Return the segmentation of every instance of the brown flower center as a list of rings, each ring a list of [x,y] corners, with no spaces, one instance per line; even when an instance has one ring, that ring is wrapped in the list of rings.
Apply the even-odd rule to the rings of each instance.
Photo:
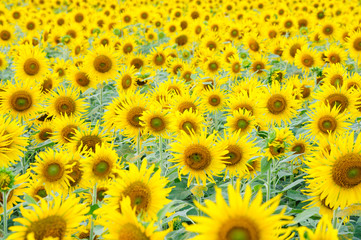
[[[95,175],[99,177],[104,177],[108,176],[111,171],[112,167],[111,161],[108,160],[110,159],[106,159],[100,158],[102,159],[97,159],[96,163],[93,166],[92,171],[94,174]]]
[[[24,72],[28,75],[33,76],[37,74],[40,70],[40,65],[38,61],[34,58],[30,58],[26,60],[23,67]]]
[[[0,38],[4,41],[6,41],[10,39],[11,38],[11,34],[10,32],[6,30],[2,30],[0,33]]]
[[[337,122],[335,118],[327,115],[328,116],[322,116],[318,121],[318,127],[320,131],[326,134],[330,131],[331,132],[335,131],[337,127]]]
[[[56,162],[50,162],[48,163],[47,163],[43,170],[43,175],[46,179],[46,180],[50,182],[54,182],[57,181],[63,177],[65,171],[63,166]]]
[[[301,61],[303,65],[309,68],[313,66],[314,62],[314,60],[312,56],[308,54],[303,54],[301,57]]]
[[[189,146],[188,146],[184,152],[184,156],[186,165],[190,168],[194,170],[203,170],[207,168],[210,164],[212,160],[211,155],[211,154],[208,148],[200,144],[193,144]]]
[[[52,132],[53,132],[51,128],[44,128],[46,129],[42,129],[39,133],[39,135],[38,135],[40,140],[45,141],[49,139],[52,134]]]
[[[75,74],[75,79],[76,83],[83,87],[85,87],[89,85],[90,81],[90,80],[86,74],[85,72],[79,72]]]
[[[10,97],[10,101],[12,109],[18,112],[22,112],[27,110],[30,108],[31,108],[33,102],[32,101],[32,96],[26,91],[21,90],[16,92],[11,96]]]
[[[352,188],[360,184],[361,182],[361,158],[360,154],[356,153],[349,153],[345,155],[336,160],[332,168],[332,178],[335,183],[339,186],[343,188]]]
[[[231,166],[235,165],[241,161],[242,159],[242,151],[240,147],[236,145],[229,145],[227,149],[229,153],[226,155],[224,156],[228,158],[224,160],[227,162],[225,163],[227,166]]]
[[[183,46],[187,44],[188,40],[188,39],[187,35],[181,34],[183,35],[178,36],[175,40],[175,43],[179,46]]]
[[[141,107],[134,107],[128,112],[127,116],[127,120],[129,124],[136,128],[140,128],[142,127],[140,123],[140,117],[141,117],[143,112],[145,109]]]
[[[159,132],[165,129],[166,126],[164,120],[160,117],[153,117],[150,121],[150,125],[153,131]]]
[[[74,135],[75,133],[76,128],[77,130],[77,126],[75,125],[68,125],[64,127],[61,131],[61,135],[63,139],[65,142],[69,142]]]
[[[335,106],[339,108],[340,113],[344,112],[348,105],[349,104],[348,99],[345,95],[336,93],[337,94],[332,94],[325,99],[325,104],[329,104],[332,109]]]
[[[287,106],[286,99],[280,94],[273,94],[269,99],[267,103],[267,108],[269,112],[276,115],[280,114],[285,111],[285,110]]]
[[[131,62],[130,65],[134,66],[136,69],[141,69],[139,68],[143,67],[144,63],[142,59],[138,58],[134,58]]]
[[[102,143],[102,141],[100,137],[93,135],[86,135],[81,138],[77,144],[77,151],[81,145],[81,151],[85,150],[89,150],[90,151],[95,152],[95,148],[97,144],[101,145]]]
[[[148,186],[144,183],[140,181],[137,181],[132,183],[123,191],[123,196],[129,196],[131,201],[131,205],[133,208],[136,207],[136,213],[138,214],[143,211],[146,212],[151,202],[151,191]]]
[[[72,170],[69,174],[69,175],[72,179],[69,180],[70,185],[73,187],[77,186],[80,181],[81,181],[83,173],[80,168],[80,163],[77,161],[71,161],[69,164],[76,162],[76,163],[77,164],[73,165]]]
[[[192,112],[195,112],[197,108],[196,109],[196,105],[192,102],[183,102],[181,103],[180,103],[178,107],[178,111],[182,113],[186,110],[192,110]]]
[[[51,237],[59,239],[64,239],[65,237],[67,226],[66,222],[62,217],[54,215],[50,215],[50,216],[38,220],[31,223],[31,224],[28,228],[25,235],[25,239],[27,239],[27,237],[30,233],[34,233],[34,239],[37,240],[41,240],[46,238]]]
[[[256,240],[260,239],[260,234],[256,224],[254,224],[252,220],[245,217],[238,217],[234,219],[229,219],[228,221],[223,224],[218,233],[218,239],[231,240]]]
[[[97,71],[101,73],[105,73],[111,70],[113,64],[111,60],[108,56],[102,55],[98,56],[94,59],[93,65],[96,71]]]
[[[208,103],[212,106],[216,107],[216,106],[220,105],[221,101],[221,100],[220,96],[216,95],[211,95],[208,99]]]
[[[353,43],[353,48],[357,51],[361,51],[361,37],[359,37],[355,39]]]
[[[289,51],[290,54],[292,58],[294,58],[297,52],[297,50],[300,50],[301,49],[301,45],[297,43],[293,45],[292,45]]]
[[[64,96],[60,96],[55,102],[55,108],[58,114],[61,115],[65,115],[70,116],[70,115],[75,113],[76,109],[76,102],[70,97]]]

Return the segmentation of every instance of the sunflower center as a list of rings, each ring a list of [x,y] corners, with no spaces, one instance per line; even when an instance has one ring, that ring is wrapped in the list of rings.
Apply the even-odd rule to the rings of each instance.
[[[286,99],[280,94],[273,94],[269,99],[267,103],[267,107],[269,112],[276,115],[281,114],[285,110],[287,105],[286,103]]]
[[[30,30],[34,30],[35,28],[35,23],[33,22],[28,22],[26,26],[27,29]]]
[[[238,35],[238,30],[233,30],[232,29],[231,34],[233,37],[237,37]]]
[[[132,80],[130,76],[129,75],[125,75],[124,77],[123,75],[122,81],[122,85],[123,89],[126,89],[130,87],[132,82]]]
[[[52,134],[52,129],[48,128],[44,128],[46,129],[42,129],[39,133],[39,138],[43,141],[45,141],[49,139],[49,138]]]
[[[196,108],[195,104],[191,102],[181,102],[183,103],[179,104],[178,109],[178,111],[182,113],[186,110],[192,110],[192,112],[195,112]]]
[[[160,66],[164,64],[165,62],[165,57],[161,54],[157,54],[155,58],[155,59],[154,63],[158,66]]]
[[[238,128],[243,130],[247,128],[249,124],[249,122],[245,119],[239,119],[237,122],[237,126]]]
[[[301,45],[297,43],[295,44],[290,48],[289,52],[292,58],[294,58],[297,52],[297,50],[300,50],[301,49]]]
[[[76,72],[75,79],[76,83],[83,87],[85,87],[89,85],[90,81],[90,80],[87,76],[85,72],[78,72],[77,74]]]
[[[239,217],[236,219],[229,219],[227,222],[223,223],[223,225],[218,233],[218,239],[233,240],[256,240],[260,239],[259,236],[259,231],[255,224],[254,225],[253,221],[245,217]]]
[[[257,52],[259,49],[260,48],[258,42],[254,41],[252,41],[249,45],[249,47],[252,51]]]
[[[12,108],[13,109],[18,112],[20,112],[28,110],[32,105],[32,98],[30,94],[28,92],[24,91],[16,91],[10,98],[10,100]]]
[[[161,131],[165,129],[165,124],[163,119],[159,117],[155,117],[151,119],[150,124],[153,129],[153,130],[157,131]]]
[[[37,74],[40,70],[40,65],[38,61],[34,58],[30,58],[26,60],[23,67],[25,73],[28,75],[32,76]]]
[[[129,196],[131,201],[131,205],[133,208],[136,207],[136,213],[138,214],[142,211],[147,211],[148,208],[151,201],[151,191],[148,186],[144,183],[140,181],[137,181],[132,183],[124,190],[123,195],[125,196]]]
[[[182,130],[183,130],[188,134],[190,134],[192,130],[195,130],[195,127],[192,125],[194,124],[189,121],[187,121],[183,123],[182,126]]]
[[[175,41],[178,46],[182,46],[186,45],[188,41],[188,37],[185,35],[182,35],[178,36],[175,40]]]
[[[84,18],[83,14],[79,13],[77,15],[76,13],[74,20],[75,18],[75,21],[79,23],[83,21],[84,19]]]
[[[10,187],[11,179],[10,175],[8,173],[2,172],[0,175],[0,189],[5,190],[6,190]]]
[[[128,122],[134,127],[139,128],[141,128],[140,119],[144,110],[144,108],[140,107],[134,107],[128,112],[127,117]]]
[[[342,86],[343,82],[343,76],[338,74],[337,74],[333,76],[332,75],[331,81],[330,79],[331,85],[332,85],[336,87]]]
[[[11,34],[10,32],[6,30],[2,30],[0,33],[0,38],[4,41],[6,41],[10,39],[11,38]]]
[[[104,193],[108,190],[105,188],[101,188],[97,189],[97,200],[99,201],[103,201],[104,198],[106,194]]]
[[[65,115],[70,116],[70,115],[75,113],[76,109],[76,103],[71,97],[63,96],[61,97],[59,97],[55,102],[55,108],[58,114],[61,115]]]
[[[214,72],[218,70],[218,64],[216,62],[212,62],[208,64],[208,67],[211,72]]]
[[[226,155],[224,156],[228,158],[225,159],[226,163],[224,163],[228,166],[232,166],[237,164],[238,163],[242,160],[242,151],[240,147],[236,145],[229,145],[227,149],[229,153]]]
[[[25,240],[29,234],[30,233],[34,233],[34,239],[37,240],[41,240],[46,238],[51,237],[59,239],[64,239],[65,237],[66,231],[66,227],[67,223],[66,222],[63,218],[59,216],[54,215],[32,222],[31,224],[28,228],[25,235]]]
[[[331,63],[339,63],[341,59],[340,60],[340,56],[336,54],[331,54],[329,58]]]
[[[310,96],[311,92],[310,88],[303,86],[301,88],[302,98],[308,98],[306,97]]]
[[[333,108],[335,106],[340,108],[340,113],[344,112],[345,110],[348,106],[348,99],[345,95],[341,94],[332,94],[326,98],[325,101],[326,104],[330,104],[330,107]]]
[[[142,231],[135,225],[131,223],[127,223],[123,225],[122,226],[118,234],[118,240],[128,239],[137,240],[150,240],[150,238],[146,236],[146,234]]]
[[[101,160],[93,166],[93,172],[96,176],[103,177],[108,175],[111,170],[111,167],[108,162],[108,159],[104,160]]]
[[[93,135],[85,135],[87,136],[83,136],[79,141],[77,145],[77,150],[81,145],[81,151],[85,150],[89,150],[93,152],[95,152],[95,148],[97,144],[101,145],[102,141],[100,137]]]
[[[274,156],[280,155],[280,154],[284,153],[285,149],[286,148],[281,147],[271,146],[269,148],[270,153]]]
[[[44,169],[43,175],[44,175],[47,180],[47,181],[52,182],[56,181],[62,178],[62,177],[64,173],[64,168],[58,163],[56,163],[52,162],[54,163],[49,163]]]
[[[68,125],[64,127],[61,131],[61,135],[63,139],[65,142],[69,142],[72,137],[74,136],[75,132],[75,131],[77,128],[77,126],[73,125]]]
[[[216,47],[216,43],[212,41],[211,41],[207,43],[207,47],[211,50],[215,49]]]
[[[353,43],[353,48],[357,51],[361,51],[361,37],[359,37],[355,39]]]
[[[208,148],[200,144],[194,144],[187,147],[184,153],[185,161],[188,167],[194,170],[203,170],[207,168],[210,164],[212,159],[211,154]]]
[[[360,184],[361,182],[361,158],[360,154],[354,153],[349,153],[339,158],[335,163],[332,169],[332,177],[335,183],[341,187],[346,188],[352,188]]]
[[[44,187],[42,186],[41,188],[36,191],[36,195],[41,196],[39,197],[43,198],[47,196],[47,193]]]
[[[77,185],[80,181],[82,177],[83,173],[80,168],[80,165],[78,161],[74,161],[77,163],[72,167],[72,170],[69,175],[72,179],[69,180],[70,185],[73,187]],[[69,163],[71,164],[75,162],[73,161]]]
[[[241,68],[240,64],[238,63],[234,63],[232,66],[232,72],[235,73],[239,73]]]
[[[302,62],[304,66],[308,67],[308,68],[313,66],[314,62],[314,60],[312,56],[308,54],[304,54],[303,56],[302,54]]]
[[[125,44],[123,48],[123,52],[126,54],[131,53],[133,49],[133,46],[130,44]]]
[[[136,58],[132,60],[130,64],[131,65],[135,67],[136,69],[140,69],[144,64],[143,60],[139,58]]]
[[[210,96],[208,101],[210,105],[215,107],[219,105],[220,105],[221,101],[220,97],[217,95],[212,95]]]
[[[327,134],[329,131],[332,132],[336,130],[337,126],[337,122],[335,118],[331,116],[323,116],[319,119],[318,123],[318,127],[320,131]]]
[[[291,151],[293,151],[297,154],[300,154],[305,152],[305,148],[304,144],[296,144],[296,145],[292,147]]]
[[[101,73],[105,73],[112,69],[112,61],[108,56],[102,55],[98,55],[94,60],[93,65],[96,71],[100,72]]]

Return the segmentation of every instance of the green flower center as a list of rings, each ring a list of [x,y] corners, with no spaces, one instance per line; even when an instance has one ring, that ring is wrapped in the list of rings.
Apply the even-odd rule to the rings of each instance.
[[[54,177],[58,175],[60,171],[60,168],[59,164],[55,163],[51,164],[50,164],[47,169],[47,172],[49,176]]]
[[[98,163],[95,167],[96,172],[99,173],[104,173],[108,170],[109,166],[109,164],[107,162],[103,161],[102,161]]]
[[[248,122],[244,119],[241,119],[237,121],[237,125],[240,129],[244,129],[248,126]]]

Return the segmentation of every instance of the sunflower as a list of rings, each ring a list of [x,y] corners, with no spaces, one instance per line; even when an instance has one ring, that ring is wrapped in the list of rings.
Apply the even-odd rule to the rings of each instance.
[[[110,46],[99,45],[94,48],[93,51],[89,51],[84,60],[84,67],[87,71],[87,73],[90,79],[97,82],[101,82],[105,81],[106,83],[110,80],[115,78],[120,68],[118,52],[117,54],[114,49]]]
[[[196,206],[209,216],[191,216],[191,219],[197,223],[185,227],[189,231],[199,233],[194,239],[196,240],[205,239],[213,240],[230,239],[257,239],[261,240],[270,239],[286,239],[287,229],[282,226],[291,223],[291,217],[284,215],[286,209],[281,210],[281,213],[274,214],[281,200],[281,194],[262,204],[262,191],[258,192],[255,198],[251,202],[252,192],[251,187],[247,184],[245,193],[243,197],[240,193],[240,182],[238,180],[234,189],[232,185],[228,185],[228,205],[222,194],[221,188],[216,187],[216,204],[210,200],[205,200],[205,206],[195,202]]]
[[[347,79],[348,75],[346,69],[340,64],[334,64],[324,69],[323,72],[325,76],[322,80],[322,83],[324,83],[328,85],[331,85],[335,87],[339,87],[343,85],[343,82]]]
[[[228,99],[226,104],[229,109],[226,110],[231,114],[235,111],[241,110],[245,110],[249,112],[250,115],[256,117],[257,119],[260,115],[262,111],[258,104],[257,103],[257,95],[259,94],[255,94],[256,89],[249,89],[252,91],[248,92],[244,90],[236,94],[231,94]],[[235,87],[232,87],[232,90],[236,90]]]
[[[20,26],[23,31],[26,35],[32,36],[36,36],[40,30],[41,26],[41,24],[39,20],[35,15],[31,14],[32,15],[28,15],[21,19],[21,20],[19,23]]]
[[[165,239],[165,236],[169,231],[155,232],[156,228],[153,226],[153,222],[149,223],[146,229],[139,221],[137,217],[136,209],[132,206],[131,201],[131,197],[125,197],[118,206],[122,209],[122,213],[115,211],[109,211],[102,219],[102,225],[109,227],[109,231],[104,237],[109,240],[130,239],[143,239],[160,240]],[[116,222],[118,224],[111,224]]]
[[[336,106],[332,107],[332,110],[328,105],[322,104],[313,109],[312,114],[308,114],[311,119],[305,129],[309,129],[311,135],[319,137],[323,135],[326,136],[329,134],[338,134],[343,133],[347,129],[349,125],[345,120],[349,117],[343,113],[339,113],[339,112]]]
[[[308,48],[305,44],[305,46],[302,46],[296,54],[294,58],[294,65],[300,68],[305,72],[308,73],[312,67],[318,67],[322,65],[320,54],[320,53],[315,50],[316,49],[312,49]]]
[[[305,240],[312,239],[310,240],[322,239],[333,240],[337,240],[339,239],[338,234],[338,230],[333,228],[333,226],[331,220],[333,218],[326,215],[321,218],[321,219],[318,223],[315,231],[314,232],[311,230],[305,227],[299,227],[298,230],[300,240]]]
[[[325,204],[333,208],[337,208],[339,207],[344,208],[354,203],[358,203],[360,198],[361,178],[360,171],[361,167],[361,137],[360,135],[355,138],[355,132],[345,133],[336,139],[336,144],[330,144],[331,153],[326,155],[319,151],[315,153],[315,156],[310,157],[306,164],[310,166],[310,168],[306,170],[309,174],[307,177],[310,183],[316,182],[318,185],[318,190],[322,191],[321,198],[325,200]]]
[[[213,133],[207,136],[207,132],[203,131],[199,134],[190,133],[190,135],[184,134],[179,137],[179,142],[175,142],[171,143],[171,151],[174,158],[168,161],[177,163],[172,167],[178,167],[178,175],[181,180],[181,175],[185,175],[189,173],[187,186],[188,188],[194,177],[199,186],[201,180],[205,186],[207,180],[214,182],[213,176],[216,176],[224,169],[228,151],[226,149],[224,145],[214,145],[214,141],[217,133]]]
[[[132,208],[135,208],[136,214],[140,214],[142,219],[146,221],[153,219],[157,216],[158,211],[162,209],[166,204],[170,202],[167,197],[171,190],[171,188],[166,188],[168,180],[160,175],[161,170],[154,171],[155,164],[152,164],[147,170],[147,161],[143,160],[139,170],[135,164],[129,163],[129,170],[120,171],[120,178],[110,185],[108,193],[111,197],[106,199],[109,205],[117,209],[123,214],[123,208],[119,209],[120,205],[124,198],[129,197]]]
[[[140,123],[144,128],[144,132],[147,132],[155,136],[161,136],[165,138],[167,138],[167,133],[169,132],[171,119],[167,111],[163,110],[162,111],[162,106],[158,104],[153,104],[150,108],[143,112],[141,117],[140,118]]]
[[[71,167],[71,170],[69,174],[71,178],[70,180],[69,178],[69,183],[70,191],[79,187],[86,188],[87,188],[86,181],[87,179],[84,178],[84,168],[82,152],[79,151],[75,152],[71,152],[67,150],[66,149],[67,159],[68,157],[67,165]]]
[[[336,88],[332,86],[328,85],[324,85],[319,89],[321,90],[314,95],[315,100],[316,99],[320,101],[315,103],[315,105],[325,104],[329,106],[331,110],[334,107],[338,108],[339,113],[351,114],[349,116],[352,120],[359,116],[359,114],[356,105],[358,104],[359,98],[352,89],[347,90],[346,85],[342,87],[338,87]]]
[[[97,81],[88,77],[87,70],[83,66],[82,64],[79,68],[75,67],[76,66],[71,67],[67,70],[68,74],[67,73],[67,78],[70,82],[74,89],[75,87],[83,92],[90,88],[96,89]]]
[[[49,121],[44,121],[43,123],[36,126],[34,130],[36,133],[33,137],[35,145],[37,145],[46,141],[50,139],[53,134],[53,130],[52,123]]]
[[[223,63],[220,56],[219,56],[215,54],[209,58],[203,63],[202,68],[203,72],[208,76],[212,76],[210,77],[217,75],[222,69],[222,65]]]
[[[14,27],[8,24],[0,24],[0,45],[1,47],[5,47],[11,45],[13,45],[12,44],[16,38]]]
[[[22,218],[17,218],[13,221],[20,223],[20,225],[10,227],[10,229],[13,233],[7,238],[11,240],[18,240],[20,239],[25,240],[32,236],[36,239],[45,239],[51,237],[59,239],[72,239],[71,235],[75,233],[80,223],[86,219],[86,214],[89,210],[89,208],[78,202],[81,200],[74,195],[70,195],[66,200],[64,196],[55,196],[52,201],[48,202],[42,199],[39,205],[31,204],[34,209],[26,209],[22,206],[20,207]]]
[[[225,156],[227,157],[225,165],[226,165],[225,176],[229,173],[230,176],[242,176],[247,173],[250,166],[248,162],[253,156],[257,154],[259,150],[255,145],[254,140],[250,141],[249,137],[245,135],[241,136],[241,130],[234,132],[229,131],[225,138],[220,141],[220,144],[227,146],[228,154]]]
[[[196,134],[200,134],[201,130],[202,130],[202,126],[205,122],[204,118],[203,117],[198,111],[194,112],[190,110],[185,110],[183,113],[179,112],[175,112],[173,116],[173,120],[174,119],[171,123],[171,124],[170,128],[179,135],[183,132],[184,132],[189,135],[193,132]]]
[[[194,94],[193,94],[186,93],[182,95],[184,96],[176,95],[172,98],[171,103],[172,112],[178,112],[182,113],[186,110],[189,110],[194,112],[197,111],[202,114],[203,114],[204,108],[202,103],[198,97]]]
[[[117,86],[119,92],[128,92],[126,91],[133,92],[136,88],[136,83],[135,85],[136,79],[135,73],[138,71],[133,67],[135,66],[131,66],[129,67],[123,67],[119,76],[115,79]]]
[[[242,40],[243,40],[243,43],[246,49],[249,49],[250,52],[255,53],[259,53],[264,50],[262,49],[264,48],[263,44],[260,39],[257,35],[253,33],[244,36]]]
[[[241,74],[242,68],[242,60],[237,56],[232,56],[228,58],[229,64],[227,66],[227,70],[230,76],[231,80],[237,79]]]
[[[287,84],[282,87],[278,82],[274,82],[270,87],[269,85],[268,91],[261,97],[260,101],[260,105],[264,110],[265,117],[269,123],[274,123],[281,124],[281,122],[290,122],[290,120],[296,113],[296,111],[299,107],[299,103],[294,97],[292,93],[292,85]]]
[[[127,36],[127,37],[123,39],[120,46],[118,47],[120,52],[125,55],[133,53],[136,49],[137,45],[136,44],[135,38],[134,38],[131,36]]]
[[[23,45],[23,47],[19,48],[18,56],[14,57],[15,73],[15,77],[22,80],[27,82],[31,82],[31,80],[35,81],[36,83],[41,81],[44,76],[48,71],[49,65],[44,52],[38,47],[34,47],[30,45]]]
[[[360,91],[361,89],[361,77],[358,73],[354,73],[353,75],[346,79],[345,84],[347,89],[353,91]]]
[[[331,64],[338,64],[336,63],[344,64],[347,59],[347,52],[336,44],[331,44],[329,48],[323,53],[326,57],[328,62]]]
[[[357,30],[350,34],[350,35],[346,43],[346,46],[349,52],[351,58],[354,59],[359,62],[361,61],[361,31],[359,30]]]
[[[269,65],[269,63],[265,55],[255,54],[252,57],[252,63],[250,67],[250,71],[256,75],[256,76],[263,77],[267,75],[267,72],[266,72],[269,68],[268,63]]]
[[[85,125],[84,120],[83,120],[78,117],[64,115],[56,118],[52,121],[53,131],[52,135],[50,136],[52,141],[57,143],[61,145],[68,143],[71,141],[75,134],[76,129],[77,130],[81,131],[85,129]]]
[[[229,128],[227,129],[231,132],[236,132],[240,131],[241,136],[249,134],[255,127],[256,121],[255,123],[255,118],[252,114],[252,113],[247,110],[243,109],[240,109],[238,110],[233,111],[231,115],[227,117],[227,123],[224,125]]]
[[[307,39],[303,38],[291,38],[293,39],[289,39],[286,43],[285,41],[285,47],[284,45],[282,57],[290,63],[293,63],[296,55],[297,51],[301,49],[301,47],[306,46],[307,46]]]
[[[75,129],[73,136],[68,144],[69,148],[74,152],[80,151],[83,155],[84,150],[86,152],[95,152],[96,146],[105,144],[105,145],[112,140],[104,131],[100,130],[100,126],[98,122],[92,129],[88,127],[84,130],[80,129]]]
[[[117,129],[121,129],[125,135],[132,137],[138,136],[144,129],[140,122],[140,118],[145,110],[147,109],[147,101],[144,94],[136,94],[135,97],[127,98],[129,99],[124,98],[124,102],[123,100],[120,107],[115,109],[115,113],[117,117],[115,121],[115,125]],[[133,95],[130,92],[129,95]]]
[[[88,179],[90,181],[94,184],[98,182],[100,183],[106,181],[110,178],[114,178],[115,175],[119,169],[118,162],[117,164],[119,158],[117,153],[112,146],[108,145],[108,146],[103,144],[101,145],[97,144],[94,151],[89,152],[89,156],[82,161],[84,172],[84,179]]]
[[[15,84],[8,84],[4,92],[0,92],[0,110],[3,114],[10,113],[11,116],[20,118],[21,119],[27,119],[33,116],[42,110],[42,108],[40,105],[41,101],[40,97],[41,93],[38,85],[33,86],[32,82],[20,81],[16,81]]]
[[[137,54],[129,54],[126,56],[127,60],[127,64],[129,67],[133,67],[138,71],[140,71],[147,67],[147,60],[144,54],[139,53]]]
[[[67,116],[76,116],[74,117],[81,116],[85,111],[85,100],[80,98],[79,97],[80,93],[76,88],[72,87],[66,88],[60,86],[57,90],[57,92],[53,91],[51,95],[47,101],[48,106],[47,109],[50,114],[58,117],[66,115]]]
[[[269,139],[267,143],[267,147],[265,149],[265,156],[269,159],[267,160],[279,159],[283,157],[289,149],[289,142],[293,137],[293,135],[291,131],[287,128],[283,128],[279,129],[277,128],[272,132],[270,132],[269,137]]]
[[[27,182],[23,193],[25,193],[37,201],[41,201],[39,200],[48,196],[48,194],[45,188],[45,184],[37,179],[38,178],[34,178],[30,180],[28,180],[28,184]]]
[[[211,88],[213,89],[208,89],[204,91],[203,92],[203,96],[201,97],[201,101],[202,101],[204,106],[207,108],[208,112],[214,112],[221,111],[224,107],[225,103],[225,99],[226,95],[224,90],[222,90],[219,88]]]
[[[163,50],[165,49],[163,47],[159,46],[159,47],[152,49],[150,53],[148,55],[148,63],[151,67],[152,66],[157,69],[161,69],[166,66],[167,62],[167,52]]]
[[[43,95],[47,95],[49,93],[58,86],[60,82],[59,80],[58,74],[48,72],[44,77],[42,81],[40,82],[40,86],[41,92]]]
[[[69,183],[71,179],[70,175],[71,167],[67,164],[68,160],[67,156],[64,151],[57,151],[50,149],[48,149],[43,152],[41,152],[35,157],[36,161],[33,167],[34,172],[35,172],[38,179],[45,184],[45,188],[48,193],[52,191],[64,192],[68,189]]]

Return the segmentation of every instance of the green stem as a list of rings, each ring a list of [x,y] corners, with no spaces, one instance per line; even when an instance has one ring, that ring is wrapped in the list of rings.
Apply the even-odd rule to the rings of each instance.
[[[271,197],[271,169],[272,165],[271,165],[268,170],[267,173],[267,188],[266,197],[266,201],[269,201]]]
[[[6,237],[8,229],[7,228],[7,192],[2,192],[3,200],[3,209],[4,213],[3,214],[4,220],[3,218],[4,224],[4,234]]]
[[[93,188],[92,197],[92,205],[95,205],[97,201],[97,183],[95,183]],[[94,238],[94,217],[92,214],[91,221],[91,226],[89,236],[90,234],[89,239],[89,240],[93,240]]]
[[[293,174],[294,166],[292,162],[291,163],[291,177],[290,175],[291,184],[294,180],[294,172]]]
[[[137,139],[137,165],[138,169],[139,169],[141,161],[140,153],[141,151],[141,146],[140,142],[141,136],[140,137],[141,133],[139,129]]]
[[[163,151],[162,146],[162,136],[159,136],[159,149],[160,157],[159,164],[162,171],[163,173],[164,171],[163,160],[162,155]]]
[[[333,214],[332,223],[334,229],[337,229],[337,208],[333,210]]]

